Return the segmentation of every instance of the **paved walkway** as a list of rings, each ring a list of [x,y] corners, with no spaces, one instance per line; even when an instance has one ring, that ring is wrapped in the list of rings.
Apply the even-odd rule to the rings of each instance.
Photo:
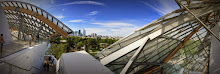
[[[20,51],[8,56],[1,59],[2,60],[8,63],[8,64],[2,62],[1,64],[0,62],[0,73],[3,74],[8,74],[10,72],[13,74],[25,74],[36,73],[40,73],[41,70],[43,66],[42,67],[44,60],[44,55],[47,50],[47,44],[45,41],[44,43],[32,46]],[[12,65],[9,65],[10,64]],[[16,66],[18,67],[15,67]],[[28,70],[30,71],[27,71]]]
[[[10,43],[7,43],[3,45],[3,50],[4,51],[0,52],[0,58],[2,58],[14,53],[15,53],[29,47],[28,42],[29,41],[24,42],[26,41],[19,41],[17,40]],[[32,41],[32,45],[35,45],[37,43],[33,42]]]

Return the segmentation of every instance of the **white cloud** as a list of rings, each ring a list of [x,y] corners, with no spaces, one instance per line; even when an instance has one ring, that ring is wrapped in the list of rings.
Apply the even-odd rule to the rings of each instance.
[[[123,37],[131,33],[139,28],[140,27],[127,27],[113,28],[102,27],[100,28],[85,28],[87,34],[89,35],[93,33],[97,33],[98,35],[109,36],[118,36]]]
[[[66,5],[79,4],[85,4],[98,5],[104,6],[106,4],[94,1],[75,1],[73,2],[62,4],[59,5]]]
[[[94,15],[98,14],[98,11],[93,11],[88,14],[90,15]]]
[[[161,15],[164,15],[173,11],[179,8],[179,7],[175,2],[174,0],[155,0],[154,2],[156,3],[151,3],[143,2],[144,4],[150,7],[156,11]]]
[[[75,22],[73,23],[82,22],[86,22],[84,20],[80,19],[78,20],[70,20],[67,22]]]
[[[126,36],[139,28],[140,27],[122,27],[118,29],[111,29],[112,32],[108,34],[110,35],[108,36],[119,36],[123,37]]]
[[[112,22],[108,23],[91,23],[94,24],[101,25],[105,27],[128,27],[135,26],[135,25],[128,23],[115,22]]]
[[[62,15],[55,15],[56,18],[61,18],[59,19],[66,17]]]
[[[103,22],[101,23],[93,23],[91,24],[95,24],[99,25],[95,27],[97,28],[85,28],[86,31],[88,35],[93,33],[97,33],[98,35],[111,36],[118,36],[122,37],[127,35],[132,32],[138,29],[139,27],[135,25],[129,23],[121,22]]]
[[[89,34],[96,33],[100,35],[103,33],[107,32],[107,30],[102,28],[85,28],[85,29],[88,35]]]

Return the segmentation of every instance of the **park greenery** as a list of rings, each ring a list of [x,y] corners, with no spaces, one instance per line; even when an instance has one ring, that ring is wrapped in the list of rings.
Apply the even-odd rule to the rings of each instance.
[[[79,51],[84,50],[93,56],[96,54],[98,54],[96,53],[102,50],[100,49],[103,49],[117,41],[117,39],[108,39],[94,38],[90,38],[74,37],[73,36],[71,37],[64,38],[60,37],[56,37],[50,40],[51,44],[51,50],[53,51],[51,51],[53,55],[57,58],[59,58],[63,52],[64,53]],[[108,45],[102,46],[100,44],[100,43],[104,43]],[[67,42],[63,42],[60,40],[63,40]]]

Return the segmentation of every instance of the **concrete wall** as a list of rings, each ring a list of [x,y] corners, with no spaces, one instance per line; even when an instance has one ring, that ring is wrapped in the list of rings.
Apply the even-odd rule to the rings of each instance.
[[[12,39],[11,34],[9,30],[9,25],[6,17],[1,5],[0,6],[0,34],[4,34],[4,40],[6,43],[11,42],[12,42]]]
[[[210,58],[210,62],[209,73],[212,74],[219,74],[220,72],[220,42],[213,36],[212,35],[211,42],[211,47]],[[220,21],[212,30],[219,38],[220,36]]]

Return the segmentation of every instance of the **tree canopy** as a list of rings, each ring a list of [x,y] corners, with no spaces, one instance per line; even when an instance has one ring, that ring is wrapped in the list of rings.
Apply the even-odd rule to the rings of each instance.
[[[53,52],[52,54],[57,58],[59,58],[63,52],[64,53],[75,51],[85,50],[85,52],[86,50],[89,54],[91,49],[91,52],[94,52],[101,51],[100,49],[106,48],[104,47],[102,47],[101,48],[100,43],[105,43],[109,44],[105,47],[107,47],[107,46],[112,44],[118,40],[114,39],[109,39],[93,38],[88,38],[74,37],[60,38],[62,37],[58,37],[54,38],[50,40],[51,44],[51,47]],[[60,42],[60,40],[66,40],[66,42]],[[91,53],[93,55],[95,55],[95,53]]]

